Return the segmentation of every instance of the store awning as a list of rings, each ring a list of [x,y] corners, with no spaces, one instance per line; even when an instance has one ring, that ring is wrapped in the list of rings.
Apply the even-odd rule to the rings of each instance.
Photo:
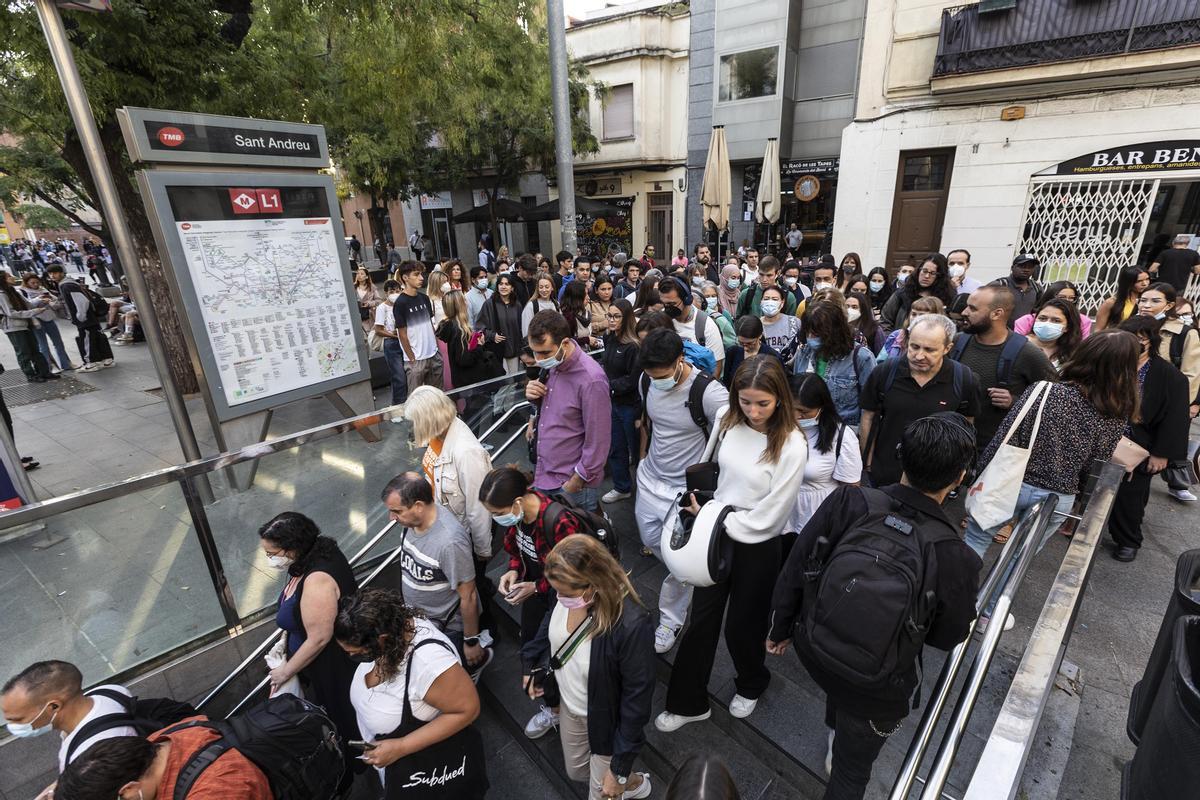
[[[593,217],[605,217],[619,215],[625,213],[623,209],[608,201],[575,195],[575,208],[576,214],[582,214]],[[560,206],[559,199],[557,198],[527,210],[522,217],[528,221],[551,221],[560,219]]]
[[[755,216],[759,223],[773,224],[778,221],[781,211],[780,186],[780,166],[778,150],[778,142],[776,138],[768,139],[761,170],[755,205]]]
[[[497,221],[510,221],[520,219],[527,219],[526,215],[530,210],[521,203],[507,198],[497,198],[495,202],[495,217]],[[487,223],[491,221],[489,207],[485,204],[454,216],[452,220],[453,224],[470,223]]]
[[[702,222],[706,228],[710,223],[718,232],[726,229],[729,221],[731,194],[730,166],[725,135],[723,126],[713,126],[705,168],[701,194]]]

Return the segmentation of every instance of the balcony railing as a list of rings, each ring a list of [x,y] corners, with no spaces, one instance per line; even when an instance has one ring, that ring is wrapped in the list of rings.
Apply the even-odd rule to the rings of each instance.
[[[1200,11],[1195,0],[1111,0],[1102,3],[1083,0],[1018,0],[1013,8],[990,11],[980,3],[944,9],[934,70],[935,77],[1090,58],[1200,44]]]

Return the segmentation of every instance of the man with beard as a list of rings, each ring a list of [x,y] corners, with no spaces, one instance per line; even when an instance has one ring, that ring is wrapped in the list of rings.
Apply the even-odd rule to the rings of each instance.
[[[714,283],[719,283],[720,266],[712,261],[709,245],[705,244],[699,244],[695,246],[694,263],[702,266],[705,270],[706,279]]]
[[[977,445],[981,450],[988,444],[1011,407],[1030,385],[1043,380],[1057,381],[1057,372],[1041,350],[1024,337],[1011,331],[1009,321],[1014,311],[1014,296],[1007,288],[990,285],[979,288],[970,294],[963,312],[964,332],[958,336],[950,356],[972,370],[980,382],[980,411],[974,421],[977,434]]]

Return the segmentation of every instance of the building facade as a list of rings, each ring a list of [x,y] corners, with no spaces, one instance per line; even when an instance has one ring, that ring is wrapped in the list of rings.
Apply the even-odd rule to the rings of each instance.
[[[1042,279],[1070,279],[1082,285],[1089,311],[1112,290],[1121,266],[1149,263],[1175,233],[1200,233],[1200,84],[1200,9],[1188,0],[1128,0],[1085,4],[1072,0],[992,0],[966,7],[925,0],[869,0],[855,118],[842,135],[839,201],[863,212],[844,216],[832,237],[835,252],[858,251],[867,265],[895,267],[930,252],[962,247],[971,251],[974,277],[985,279],[1006,273],[1015,253],[1031,252],[1043,259]]]
[[[734,247],[746,240],[759,247],[780,248],[783,233],[793,222],[805,233],[800,255],[811,256],[830,251],[841,168],[842,131],[854,117],[866,0],[692,0],[688,100],[688,242],[713,241],[715,233],[702,231],[699,202],[712,126],[724,126],[731,164],[732,209],[728,243]],[[769,138],[778,138],[781,166],[782,215],[774,226],[757,225],[752,216],[763,155]]]

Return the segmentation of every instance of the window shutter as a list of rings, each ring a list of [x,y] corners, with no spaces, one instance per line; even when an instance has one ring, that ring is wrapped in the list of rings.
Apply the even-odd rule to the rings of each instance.
[[[607,103],[604,107],[603,116],[603,139],[610,140],[634,137],[634,96],[632,83],[612,87]]]

